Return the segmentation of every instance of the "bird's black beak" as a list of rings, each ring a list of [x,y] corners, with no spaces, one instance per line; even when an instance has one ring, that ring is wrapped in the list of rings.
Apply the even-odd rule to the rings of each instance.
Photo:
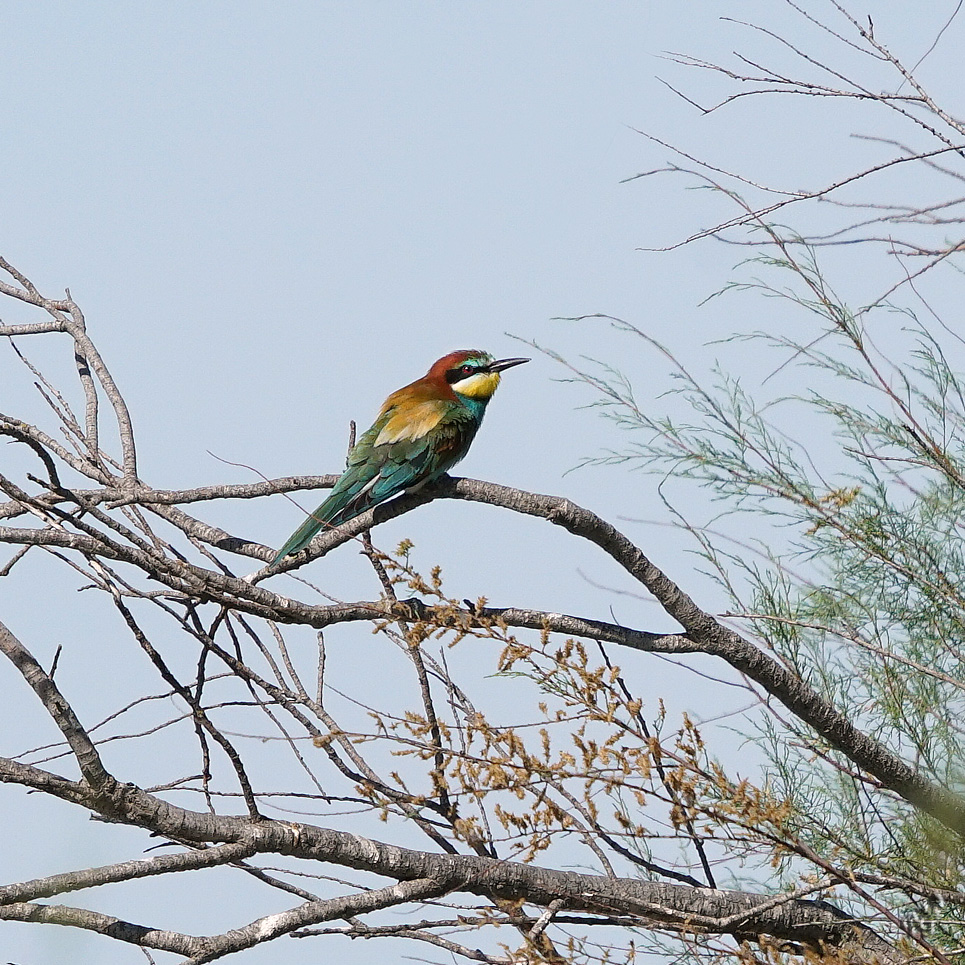
[[[507,359],[497,360],[491,363],[487,367],[487,371],[497,373],[510,368],[530,361],[530,358],[509,358]]]

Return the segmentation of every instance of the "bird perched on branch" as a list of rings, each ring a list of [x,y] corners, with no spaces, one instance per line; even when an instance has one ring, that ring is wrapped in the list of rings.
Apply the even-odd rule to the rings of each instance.
[[[530,360],[525,358],[494,359],[492,355],[478,350],[457,350],[435,361],[425,376],[388,396],[373,426],[364,433],[350,452],[347,467],[328,497],[289,538],[271,562],[270,568],[304,548],[323,527],[333,528],[352,519],[376,505],[405,490],[414,490],[441,477],[465,456],[480,425],[488,403],[500,382],[500,372]]]

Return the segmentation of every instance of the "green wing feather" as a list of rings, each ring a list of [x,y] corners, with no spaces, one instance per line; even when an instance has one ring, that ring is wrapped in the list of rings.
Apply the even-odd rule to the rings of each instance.
[[[445,409],[438,422],[421,436],[377,444],[377,439],[396,412],[396,406],[387,406],[370,429],[365,432],[350,453],[347,467],[330,494],[292,535],[277,553],[270,566],[274,568],[282,559],[303,549],[323,527],[333,528],[356,517],[370,508],[409,488],[434,480],[452,468],[466,453],[479,426],[479,421],[468,408],[458,403],[439,402]]]

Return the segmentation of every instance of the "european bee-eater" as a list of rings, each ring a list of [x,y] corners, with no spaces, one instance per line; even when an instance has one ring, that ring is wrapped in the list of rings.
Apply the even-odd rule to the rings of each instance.
[[[328,497],[290,537],[271,562],[270,567],[305,547],[323,526],[333,528],[403,491],[415,489],[442,476],[465,456],[485,414],[486,407],[500,382],[500,372],[530,360],[525,358],[494,359],[490,354],[476,350],[461,350],[448,354],[434,363],[425,376],[388,396],[374,424],[360,438],[349,454],[347,467]]]

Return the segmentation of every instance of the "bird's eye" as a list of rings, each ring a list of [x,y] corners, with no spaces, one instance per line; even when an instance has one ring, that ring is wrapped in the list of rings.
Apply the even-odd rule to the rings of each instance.
[[[474,366],[468,364],[464,364],[461,368],[461,373],[466,376],[471,375],[475,371]]]

